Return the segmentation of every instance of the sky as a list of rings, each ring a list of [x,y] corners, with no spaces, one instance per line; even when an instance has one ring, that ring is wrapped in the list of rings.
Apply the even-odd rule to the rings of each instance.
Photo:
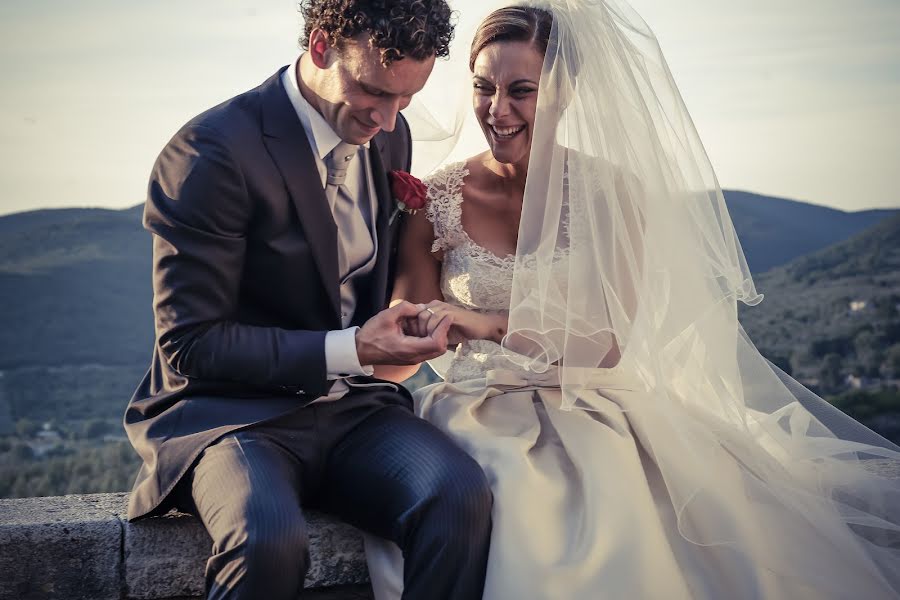
[[[210,106],[255,86],[296,57],[301,23],[295,0],[155,0],[147,3],[124,0],[4,0],[0,7],[0,214],[50,207],[96,206],[122,209],[143,201],[150,169],[159,150],[184,122]],[[723,187],[792,198],[846,210],[900,206],[900,0],[631,0],[632,5],[655,31]],[[479,0],[450,0],[465,15]]]

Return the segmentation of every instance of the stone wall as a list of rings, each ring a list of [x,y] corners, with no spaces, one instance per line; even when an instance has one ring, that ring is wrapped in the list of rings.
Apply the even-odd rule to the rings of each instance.
[[[0,499],[0,600],[62,599],[119,600],[177,600],[202,597],[204,566],[210,552],[211,540],[198,520],[189,515],[177,514],[130,523],[126,522],[127,493],[16,499]],[[322,514],[309,511],[311,566],[305,584],[308,589],[301,597],[305,600],[354,600],[371,598],[361,536],[357,530]]]
[[[198,520],[189,515],[173,514],[132,523],[126,522],[127,493],[16,499],[0,499],[0,600],[64,599],[69,600],[183,600],[202,597],[204,566],[211,548],[211,540]],[[372,600],[361,534],[355,528],[310,510],[307,515],[310,538],[311,566],[301,598],[305,600]],[[886,478],[900,478],[900,466],[895,460],[867,460],[860,464]],[[883,541],[886,546],[900,543],[895,535]]]

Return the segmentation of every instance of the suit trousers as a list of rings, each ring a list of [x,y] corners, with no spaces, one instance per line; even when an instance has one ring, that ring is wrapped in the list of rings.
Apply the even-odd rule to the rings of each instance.
[[[405,396],[379,388],[353,391],[339,400],[307,405],[279,418],[228,434],[205,449],[186,481],[192,501],[187,506],[199,516],[214,541],[206,572],[206,590],[208,599],[295,599],[300,595],[309,562],[308,539],[303,507],[314,508],[330,513],[359,528],[396,542],[405,555],[404,599],[474,600],[481,599],[490,539],[492,497],[489,485],[479,465],[440,430],[412,414]]]

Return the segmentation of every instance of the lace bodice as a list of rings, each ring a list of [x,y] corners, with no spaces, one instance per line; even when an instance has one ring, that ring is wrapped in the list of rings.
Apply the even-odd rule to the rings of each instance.
[[[461,220],[464,181],[469,172],[464,162],[449,165],[435,173],[425,181],[428,191],[427,217],[434,227],[435,238],[432,248],[432,252],[443,251],[441,275],[441,289],[446,302],[472,310],[487,311],[508,311],[512,287],[515,256],[499,257],[474,242],[463,228]],[[499,344],[486,340],[472,340],[460,345],[445,376],[448,382],[477,378],[492,368],[514,368],[513,364],[504,358]]]
[[[454,163],[437,172],[426,181],[428,192],[427,218],[434,226],[435,236],[432,251],[443,251],[443,264],[441,272],[441,288],[446,302],[477,310],[507,310],[509,305],[515,256],[499,257],[474,242],[463,229],[461,219],[463,197],[462,190],[468,171],[464,163]]]

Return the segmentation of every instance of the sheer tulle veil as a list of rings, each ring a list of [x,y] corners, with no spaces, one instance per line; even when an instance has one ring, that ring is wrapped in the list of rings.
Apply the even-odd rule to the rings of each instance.
[[[677,513],[682,536],[698,545],[728,544],[741,537],[724,513],[742,511],[755,526],[769,526],[768,514],[792,514],[836,544],[847,544],[847,561],[857,562],[896,593],[900,585],[900,448],[835,410],[763,358],[738,321],[738,302],[753,305],[760,301],[711,165],[653,33],[627,3],[617,0],[550,0],[541,2],[488,2],[461,13],[450,61],[438,65],[430,83],[406,113],[412,125],[419,176],[452,158],[463,158],[454,149],[466,134],[471,90],[467,59],[474,28],[490,11],[505,5],[533,6],[550,12],[555,20],[543,67],[519,236],[507,335],[502,345],[508,357],[525,370],[558,374],[565,408],[590,411],[598,373],[621,373],[647,391],[642,405],[629,407],[629,422],[660,471]],[[773,571],[801,559],[776,554],[762,558]],[[817,566],[810,555],[809,571],[827,577],[828,565]]]

